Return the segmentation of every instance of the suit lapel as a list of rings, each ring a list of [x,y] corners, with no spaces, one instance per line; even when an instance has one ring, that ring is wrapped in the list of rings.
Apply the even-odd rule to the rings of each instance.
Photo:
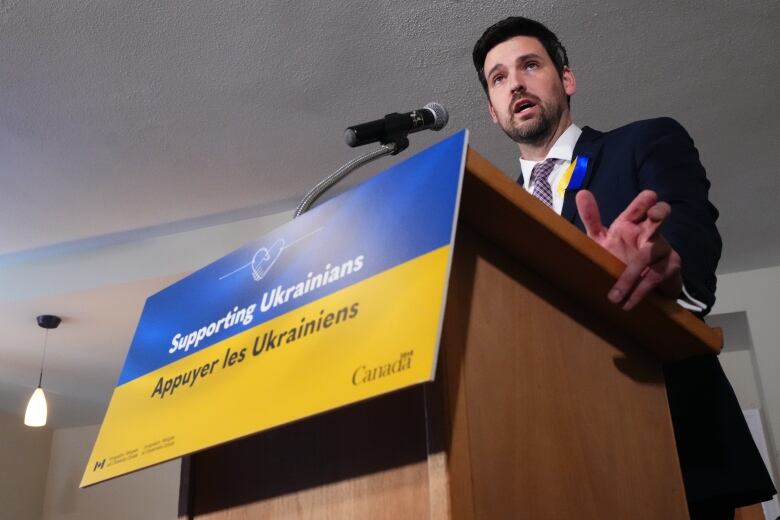
[[[603,134],[587,126],[583,128],[582,133],[575,146],[573,159],[579,156],[587,158],[587,167],[581,184],[575,188],[571,189],[567,188],[564,195],[564,203],[562,209],[561,216],[567,220],[573,222],[577,214],[575,197],[577,192],[581,189],[586,189],[590,183],[598,163],[600,153],[602,144],[598,138]]]

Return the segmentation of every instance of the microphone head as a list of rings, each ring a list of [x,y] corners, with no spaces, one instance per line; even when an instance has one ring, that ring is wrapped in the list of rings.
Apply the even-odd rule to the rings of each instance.
[[[344,136],[346,143],[349,147],[354,147],[358,146],[358,138],[357,134],[353,128],[349,128],[345,130]]]
[[[439,103],[435,102],[430,102],[423,108],[430,110],[434,115],[434,125],[430,128],[437,131],[442,129],[448,122],[448,113],[444,106]]]

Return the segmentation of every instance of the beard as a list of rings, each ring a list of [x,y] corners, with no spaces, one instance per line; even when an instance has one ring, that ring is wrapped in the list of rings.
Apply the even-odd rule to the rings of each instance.
[[[501,127],[508,137],[518,144],[535,145],[543,143],[549,139],[555,132],[563,113],[562,107],[557,103],[550,106],[542,103],[541,100],[535,100],[536,107],[540,110],[537,118],[526,121],[516,121],[514,117],[515,115],[512,109],[512,105],[516,99],[512,99],[507,111],[509,118],[501,123]]]

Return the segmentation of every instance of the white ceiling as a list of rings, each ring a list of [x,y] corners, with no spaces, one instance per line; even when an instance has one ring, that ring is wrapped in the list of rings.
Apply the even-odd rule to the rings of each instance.
[[[430,1],[251,2],[74,0],[67,2],[0,0],[0,353],[0,408],[20,415],[37,378],[43,336],[34,319],[38,313],[61,313],[64,324],[51,334],[44,381],[50,396],[53,427],[100,422],[145,297],[177,278],[284,221],[305,189],[357,153],[342,143],[345,126],[439,100],[452,114],[447,132],[469,126],[474,147],[507,171],[516,167],[516,149],[489,121],[470,58],[472,44],[486,26],[512,13],[543,19],[566,43],[580,89],[572,101],[576,123],[605,130],[641,118],[668,115],[679,119],[693,135],[713,184],[711,197],[722,212],[719,224],[725,244],[721,273],[780,264],[780,239],[775,198],[780,189],[774,152],[780,132],[778,103],[780,6],[777,0],[661,3],[634,0],[518,2]],[[399,160],[444,136],[430,132],[412,136],[412,146]],[[391,163],[387,160],[355,175],[352,184]]]

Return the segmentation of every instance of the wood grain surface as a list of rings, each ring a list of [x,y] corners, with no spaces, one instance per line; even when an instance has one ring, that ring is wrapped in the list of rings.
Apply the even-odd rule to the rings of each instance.
[[[458,234],[458,255],[453,266],[443,345],[449,405],[451,442],[448,446],[454,519],[498,519],[502,518],[561,519],[686,519],[687,512],[660,362],[623,333],[616,332],[595,313],[579,307],[570,297],[512,260],[507,254],[464,227]]]

